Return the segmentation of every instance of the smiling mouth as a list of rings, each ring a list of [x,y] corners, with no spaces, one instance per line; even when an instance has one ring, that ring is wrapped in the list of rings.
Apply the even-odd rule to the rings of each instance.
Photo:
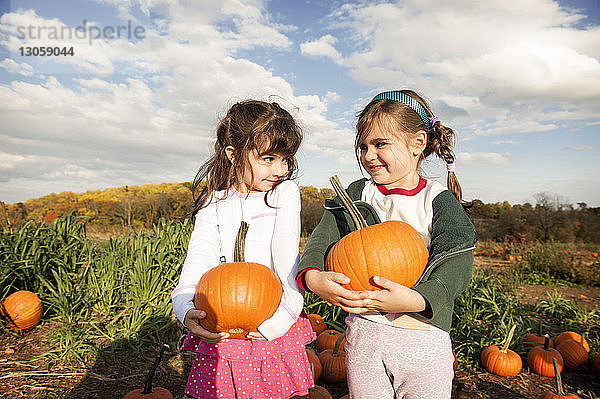
[[[372,165],[368,167],[370,168],[369,169],[373,172],[375,172],[380,170],[384,168],[386,166],[384,165]]]

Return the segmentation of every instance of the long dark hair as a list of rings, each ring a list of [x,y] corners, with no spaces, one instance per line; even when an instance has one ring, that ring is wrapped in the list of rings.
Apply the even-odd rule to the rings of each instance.
[[[357,132],[355,140],[355,150],[358,161],[358,153],[359,145],[376,125],[385,124],[388,131],[407,134],[414,134],[421,130],[427,132],[427,144],[419,160],[419,164],[425,158],[433,153],[437,155],[448,164],[454,163],[455,157],[453,150],[456,135],[452,128],[443,125],[440,121],[436,121],[430,128],[413,109],[399,101],[384,99],[374,99],[363,109],[359,115],[356,128]],[[469,211],[472,204],[468,202],[464,202],[462,198],[462,190],[454,171],[449,171],[447,178],[447,187],[454,195],[465,211]],[[434,116],[429,105],[423,97],[414,91],[410,90],[400,90],[400,92],[411,97],[423,106],[430,120]]]
[[[226,115],[219,122],[216,129],[217,137],[214,148],[214,153],[208,161],[201,166],[195,177],[192,187],[194,202],[192,216],[212,201],[215,192],[221,190],[227,190],[242,177],[243,172],[248,163],[249,152],[256,150],[263,154],[279,154],[288,160],[288,172],[283,180],[294,178],[297,168],[295,156],[302,139],[302,131],[290,114],[276,103],[271,103],[255,100],[246,100],[232,105]],[[224,151],[227,146],[232,146],[237,154],[231,162]]]

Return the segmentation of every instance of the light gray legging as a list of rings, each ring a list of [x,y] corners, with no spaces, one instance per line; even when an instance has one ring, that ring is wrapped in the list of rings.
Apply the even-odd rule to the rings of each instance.
[[[345,352],[350,398],[359,399],[449,399],[451,395],[453,372],[453,356],[449,334],[433,325],[429,331],[399,328],[373,322],[355,315],[349,315],[346,319],[347,330],[346,335]]]

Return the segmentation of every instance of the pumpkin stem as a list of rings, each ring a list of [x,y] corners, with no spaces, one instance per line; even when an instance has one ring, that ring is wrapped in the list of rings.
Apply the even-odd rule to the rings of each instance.
[[[557,394],[560,395],[564,395],[564,392],[562,384],[562,380],[559,369],[557,359],[553,357],[553,365],[555,373],[555,379],[557,387]]]
[[[345,336],[345,332],[344,332],[337,338],[335,343],[332,355],[332,357],[336,357],[340,355],[338,355],[339,348]]]
[[[544,345],[543,349],[547,351],[549,350],[549,336],[550,335],[546,334],[544,336]]]
[[[367,226],[367,222],[359,211],[356,206],[346,192],[341,184],[337,175],[334,175],[329,179],[333,187],[335,192],[341,200],[344,207],[349,213],[355,225],[355,230],[359,230]]]
[[[501,351],[504,353],[506,353],[509,347],[510,343],[511,342],[516,328],[516,324],[514,325],[513,325],[509,333]]]
[[[241,221],[240,227],[237,234],[235,242],[234,251],[234,262],[245,262],[245,241],[249,226],[245,221]]]
[[[149,394],[153,392],[152,385],[152,381],[156,370],[162,358],[164,352],[167,345],[163,343],[160,350],[158,355],[153,364],[153,365],[149,371],[147,376],[142,394]]]

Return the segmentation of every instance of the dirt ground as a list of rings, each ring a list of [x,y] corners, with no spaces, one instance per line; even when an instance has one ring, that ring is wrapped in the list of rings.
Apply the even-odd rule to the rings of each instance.
[[[45,398],[110,399],[121,398],[130,390],[142,388],[147,371],[153,361],[154,354],[149,353],[145,359],[132,359],[129,353],[117,354],[117,360],[96,359],[92,364],[77,366],[49,366],[38,356],[48,350],[44,338],[56,327],[57,321],[45,320],[33,330],[22,334],[7,330],[0,338],[0,399],[25,398]],[[530,373],[525,366],[521,374],[511,378],[498,377],[485,372],[469,373],[458,370],[455,377],[453,398],[487,398],[492,399],[537,398],[546,390],[555,390],[553,379]],[[172,348],[167,351],[155,375],[154,384],[168,389],[176,399],[184,398],[183,390],[192,361],[191,355]],[[548,291],[558,290],[562,296],[590,309],[600,310],[600,288],[521,286],[518,290],[525,303],[532,305]],[[600,376],[589,361],[577,370],[563,373],[563,382],[568,392],[575,393],[585,399],[600,398]],[[475,264],[491,270],[502,268],[502,260],[477,256]],[[318,384],[326,387],[335,399],[340,398],[348,392],[345,384],[327,384],[319,380]]]

